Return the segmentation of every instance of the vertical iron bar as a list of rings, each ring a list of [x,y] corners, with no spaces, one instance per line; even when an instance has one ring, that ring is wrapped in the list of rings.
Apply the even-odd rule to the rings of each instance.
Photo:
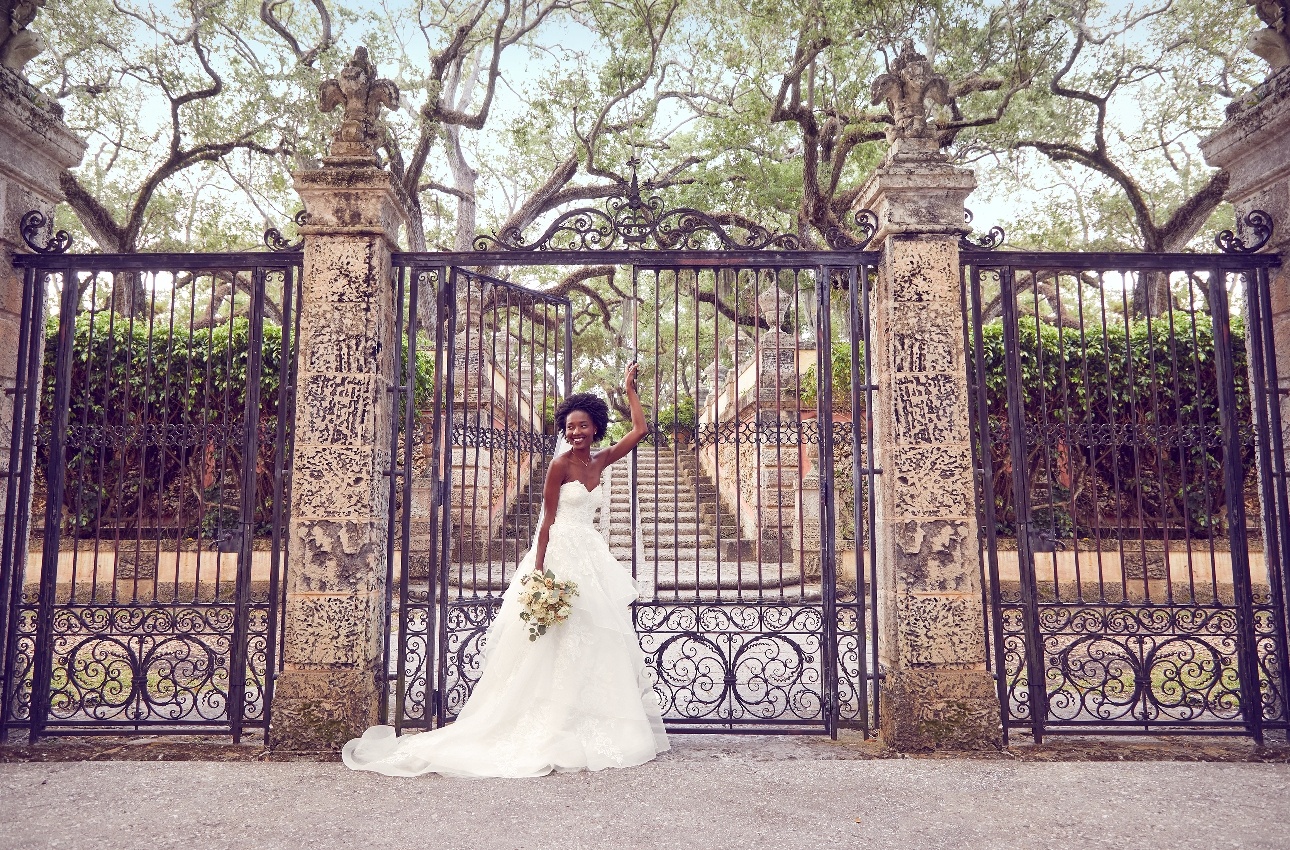
[[[1003,315],[1010,442],[1013,472],[1013,485],[1017,516],[1017,545],[1026,638],[1026,655],[1028,686],[1033,739],[1041,744],[1047,715],[1043,653],[1039,630],[1038,603],[1030,535],[1029,483],[1025,460],[1026,456],[1025,413],[1020,359],[1018,318],[1014,285],[1014,273],[1011,265],[1000,268],[1001,300]]]
[[[234,611],[228,706],[228,714],[234,743],[239,742],[242,734],[248,667],[248,642],[252,569],[252,549],[257,490],[256,471],[259,441],[258,430],[260,399],[260,377],[262,365],[265,282],[265,270],[259,267],[252,270],[252,289],[249,320],[247,373],[244,401],[244,421],[240,491],[240,538],[235,576]]]
[[[825,719],[825,728],[831,738],[836,738],[839,718],[838,689],[835,536],[832,408],[831,327],[831,268],[822,265],[817,272],[816,291],[817,313],[816,353],[817,359],[817,423],[819,434],[820,485],[819,490],[823,635],[823,650],[822,654]]]
[[[457,317],[456,302],[457,268],[452,267],[447,270],[446,282],[442,277],[441,316],[446,318],[445,338],[447,342],[443,374],[445,381],[442,397],[446,405],[440,438],[444,445],[444,464],[445,481],[441,486],[441,523],[438,555],[440,563],[438,572],[431,580],[439,582],[439,600],[437,606],[432,606],[438,621],[438,632],[434,648],[437,680],[434,684],[433,695],[435,725],[443,726],[447,717],[445,693],[447,669],[447,636],[448,574],[451,564],[451,506],[453,434],[455,423],[455,366]],[[469,350],[467,345],[466,356],[469,361]]]
[[[1286,658],[1285,608],[1285,586],[1280,567],[1285,545],[1286,515],[1284,493],[1278,493],[1277,482],[1285,483],[1285,454],[1280,452],[1280,398],[1277,392],[1277,369],[1272,322],[1271,300],[1267,292],[1267,270],[1246,272],[1246,301],[1250,314],[1245,330],[1250,368],[1250,406],[1254,411],[1255,447],[1258,451],[1259,495],[1263,509],[1263,565],[1268,581],[1268,603],[1271,608],[1271,635],[1267,636],[1275,649],[1271,654],[1277,665],[1276,672],[1268,668],[1267,675],[1281,681],[1272,681],[1268,691],[1281,694],[1281,706],[1277,707],[1279,716],[1264,720],[1290,720],[1290,697],[1285,688],[1290,679],[1290,659]],[[1259,635],[1254,635],[1255,662],[1258,658]],[[1273,459],[1273,445],[1282,462]],[[1263,703],[1260,697],[1259,706],[1262,712]],[[1273,432],[1273,421],[1278,428]]]
[[[279,657],[277,643],[279,632],[279,595],[282,586],[281,566],[283,559],[284,523],[287,471],[289,462],[287,442],[287,421],[294,418],[294,408],[290,403],[294,356],[293,315],[295,309],[294,296],[300,268],[293,265],[284,270],[280,335],[279,381],[274,441],[273,498],[270,566],[266,616],[264,681],[262,689],[263,708],[261,714],[266,748],[270,746],[271,710],[276,677],[276,667]]]
[[[13,708],[10,678],[14,669],[19,618],[28,549],[29,503],[34,457],[34,423],[40,400],[39,369],[43,352],[43,282],[45,275],[34,267],[24,269],[24,283],[19,319],[20,327],[14,385],[3,535],[0,551],[0,744],[7,742],[9,724]]]
[[[34,744],[42,736],[48,719],[52,670],[54,597],[56,590],[62,503],[65,480],[65,456],[70,397],[73,343],[75,339],[75,320],[77,287],[72,282],[71,267],[66,267],[63,274],[64,281],[57,337],[57,354],[54,379],[55,383],[49,451],[50,462],[46,478],[47,495],[35,643],[29,741]]]
[[[1211,271],[1210,298],[1218,387],[1219,417],[1223,443],[1224,494],[1227,507],[1237,633],[1238,673],[1240,684],[1240,703],[1246,726],[1257,744],[1263,742],[1263,723],[1254,632],[1253,607],[1243,487],[1244,467],[1241,458],[1240,414],[1237,404],[1226,274],[1216,268]]]
[[[389,698],[390,680],[389,671],[391,652],[390,637],[393,603],[396,516],[399,512],[397,496],[401,493],[397,471],[399,446],[403,437],[405,454],[411,455],[410,435],[406,431],[401,435],[400,403],[409,408],[412,404],[406,376],[413,374],[414,367],[411,359],[406,353],[411,344],[405,345],[405,291],[408,284],[408,269],[397,265],[390,270],[394,276],[395,300],[395,349],[393,353],[395,374],[389,384],[392,410],[389,419],[389,458],[387,471],[389,483],[386,523],[386,567],[381,642],[382,649],[380,673],[378,677],[379,695],[378,716],[380,724],[389,724]],[[408,542],[406,535],[402,541],[402,549],[407,550]],[[402,512],[405,516],[409,505],[405,498]],[[394,723],[397,732],[399,725],[397,714]]]
[[[972,390],[975,396],[978,434],[982,508],[979,513],[983,517],[989,582],[989,604],[988,615],[993,619],[993,660],[1003,728],[1003,739],[1006,746],[1012,718],[1008,689],[1008,673],[1006,667],[1004,641],[1004,622],[999,574],[996,506],[995,496],[992,439],[986,390],[980,268],[975,263],[971,268],[968,288],[971,306],[972,347],[968,355],[972,357],[975,381]]]
[[[862,728],[867,738],[873,731],[870,723],[869,676],[877,673],[869,664],[869,641],[867,635],[865,549],[866,540],[872,536],[872,527],[866,529],[861,496],[861,488],[865,468],[872,465],[872,459],[864,457],[861,429],[862,425],[869,417],[868,406],[862,400],[862,379],[866,386],[869,382],[867,377],[862,378],[860,363],[863,348],[867,349],[867,331],[861,316],[860,296],[861,278],[867,274],[867,267],[851,265],[848,275],[848,310],[851,344],[849,362],[851,384],[853,507],[854,548],[856,591],[854,610],[856,620],[857,668],[856,695]],[[866,488],[867,493],[871,499],[872,488]]]

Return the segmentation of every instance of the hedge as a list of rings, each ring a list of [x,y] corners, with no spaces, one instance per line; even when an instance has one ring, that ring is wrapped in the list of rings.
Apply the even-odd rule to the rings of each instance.
[[[1086,328],[1084,333],[1023,317],[1018,324],[1021,389],[1028,440],[1026,456],[1035,521],[1059,538],[1088,533],[1095,526],[1138,525],[1139,515],[1145,528],[1183,527],[1199,537],[1220,533],[1225,518],[1221,434],[1219,427],[1215,349],[1211,316],[1180,311],[1165,316]],[[1004,534],[1014,530],[1016,515],[1013,495],[1003,325],[997,319],[981,328],[987,411],[989,415],[997,515]],[[1244,327],[1239,318],[1231,319],[1232,356],[1243,441],[1242,461],[1248,491],[1254,484],[1253,454]]]
[[[63,498],[64,530],[86,534],[110,526],[166,528],[169,536],[182,527],[184,536],[217,536],[240,517],[240,494],[251,327],[244,316],[207,330],[170,329],[161,319],[133,321],[105,312],[79,314],[75,321],[68,423],[70,430],[65,452],[67,482]],[[267,533],[271,521],[282,350],[282,328],[266,322],[262,331],[258,444],[255,458],[257,493],[253,520],[258,534]],[[47,328],[40,420],[47,428],[53,417],[58,319],[52,318]],[[433,353],[418,351],[417,400],[430,397],[433,385]],[[47,433],[37,444],[41,470],[50,462]]]

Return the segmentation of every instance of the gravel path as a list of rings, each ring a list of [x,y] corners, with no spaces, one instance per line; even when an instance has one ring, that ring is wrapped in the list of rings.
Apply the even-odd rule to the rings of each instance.
[[[613,848],[731,850],[762,848],[869,848],[923,850],[966,848],[1187,850],[1205,848],[1290,848],[1290,768],[1288,764],[1156,762],[1027,762],[945,759],[858,759],[850,750],[820,739],[674,736],[675,750],[651,764],[631,770],[558,775],[532,780],[393,779],[350,772],[338,763],[186,762],[61,762],[0,764],[0,848],[247,850],[523,848]]]

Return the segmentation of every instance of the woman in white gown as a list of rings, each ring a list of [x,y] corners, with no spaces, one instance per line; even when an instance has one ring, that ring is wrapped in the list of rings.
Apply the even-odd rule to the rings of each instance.
[[[455,722],[440,729],[398,737],[391,726],[375,726],[344,746],[341,758],[348,767],[401,777],[433,773],[482,777],[530,777],[557,771],[593,770],[642,764],[669,747],[628,606],[638,594],[628,572],[616,561],[592,519],[601,499],[594,493],[607,466],[627,455],[648,432],[636,388],[636,364],[628,367],[625,384],[632,415],[632,430],[612,447],[592,453],[592,445],[603,437],[609,421],[606,402],[591,394],[572,394],[558,409],[555,422],[569,448],[552,460],[544,485],[541,523],[534,544],[515,572],[487,636],[482,675]],[[522,576],[549,566],[558,579],[576,581],[578,588],[569,618],[532,642],[517,601]]]

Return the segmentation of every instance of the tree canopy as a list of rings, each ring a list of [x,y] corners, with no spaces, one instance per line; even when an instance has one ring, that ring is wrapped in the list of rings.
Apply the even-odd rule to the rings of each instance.
[[[641,179],[670,202],[795,234],[807,246],[856,245],[855,204],[865,181],[884,156],[891,115],[875,103],[871,86],[909,39],[949,81],[947,103],[934,107],[938,139],[955,161],[976,168],[978,220],[1005,225],[1014,244],[1024,247],[1177,250],[1195,246],[1232,215],[1220,203],[1228,176],[1205,165],[1196,144],[1221,121],[1226,104],[1260,79],[1263,64],[1241,47],[1255,16],[1233,27],[1231,10],[1198,0],[1119,3],[1094,0],[809,0],[393,0],[372,6],[345,0],[50,0],[38,22],[49,48],[26,68],[31,80],[64,106],[67,123],[91,143],[85,162],[62,177],[68,200],[58,220],[87,248],[111,252],[251,248],[267,226],[284,226],[298,206],[289,175],[321,157],[336,119],[317,110],[318,86],[337,73],[359,43],[402,92],[400,108],[389,114],[382,155],[412,201],[408,249],[468,249],[476,233],[514,228],[533,235],[559,211],[622,194],[636,157]],[[623,290],[610,267],[563,276],[539,271],[528,283],[576,295],[584,329],[621,337]],[[1169,295],[1143,286],[1135,310],[1159,311]],[[129,311],[138,294],[113,306]]]

